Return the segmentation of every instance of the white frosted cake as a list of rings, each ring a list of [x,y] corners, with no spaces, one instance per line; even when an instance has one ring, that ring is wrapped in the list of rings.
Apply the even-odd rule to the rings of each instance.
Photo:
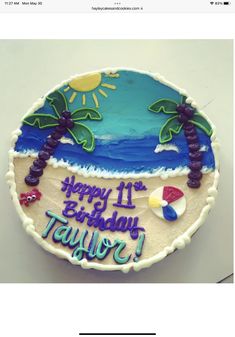
[[[7,179],[14,204],[21,218],[25,229],[47,251],[84,268],[93,268],[101,270],[121,270],[127,273],[131,268],[137,271],[161,260],[178,248],[182,248],[190,241],[192,236],[205,220],[216,196],[219,175],[218,168],[217,141],[214,127],[206,115],[198,109],[197,105],[187,93],[168,82],[161,76],[136,70],[122,69],[106,69],[99,71],[75,76],[63,82],[37,101],[22,119],[22,124],[12,135],[12,147],[9,152],[9,169]]]

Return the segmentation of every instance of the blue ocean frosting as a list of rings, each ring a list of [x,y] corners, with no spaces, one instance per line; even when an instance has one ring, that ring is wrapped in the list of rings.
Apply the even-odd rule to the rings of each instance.
[[[156,147],[159,143],[159,133],[162,126],[169,117],[165,114],[152,112],[148,109],[151,104],[161,98],[170,99],[180,102],[181,96],[178,92],[154,79],[149,75],[131,71],[117,71],[118,77],[113,77],[102,73],[101,80],[98,86],[94,89],[80,92],[67,85],[62,86],[59,90],[66,98],[70,112],[82,107],[96,108],[102,116],[102,121],[85,121],[84,123],[91,129],[95,136],[96,146],[92,153],[85,152],[80,145],[60,144],[52,157],[66,161],[73,165],[80,165],[84,167],[92,167],[118,172],[152,172],[158,168],[171,169],[189,165],[188,146],[183,132],[175,136],[168,144],[173,144],[178,147],[178,152],[172,150],[168,151],[155,152]],[[41,129],[24,124],[21,128],[22,134],[16,143],[15,150],[21,152],[25,152],[29,150],[39,151],[46,139],[51,133],[53,129]],[[203,165],[214,169],[214,157],[211,147],[211,140],[206,134],[198,130],[198,134],[201,146],[205,146],[207,150],[203,156]],[[46,100],[44,105],[36,112],[54,114],[53,109]],[[65,137],[71,137],[68,132]]]

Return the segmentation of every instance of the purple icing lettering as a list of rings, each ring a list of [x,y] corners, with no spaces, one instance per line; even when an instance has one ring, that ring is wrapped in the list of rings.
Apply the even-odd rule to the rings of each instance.
[[[116,220],[118,213],[117,211],[114,211],[112,215],[112,217],[111,217],[107,219],[106,219],[105,223],[106,229],[108,229],[112,231],[115,231],[116,229],[116,225],[115,227]]]
[[[127,195],[127,205],[129,206],[133,206],[132,203],[132,184],[130,181],[126,186],[125,188],[128,190]]]
[[[79,200],[82,201],[85,195],[90,195],[90,193],[92,189],[90,185],[84,184],[80,190],[79,192],[80,196],[79,195]]]
[[[123,191],[125,184],[124,182],[120,182],[120,185],[116,188],[119,192],[118,195],[117,204],[121,204],[122,202]]]
[[[132,183],[130,182],[125,186],[125,184],[124,182],[120,182],[119,186],[116,188],[119,192],[118,194],[117,203],[114,203],[113,206],[118,207],[127,208],[131,209],[135,208],[135,205],[132,204]],[[128,189],[127,190],[127,204],[123,204],[123,192],[124,188]]]
[[[97,223],[99,230],[104,231],[106,230],[105,219],[103,217],[99,217],[98,223]]]
[[[87,203],[92,203],[93,199],[99,197],[101,193],[101,188],[99,188],[95,186],[93,186],[90,194],[87,201],[89,202]]]
[[[141,181],[137,182],[136,183],[135,181],[134,186],[135,191],[143,191],[141,190],[146,191],[147,190],[146,186],[142,184],[144,183]]]
[[[85,209],[86,208],[82,206],[81,208],[80,206],[80,210],[76,213],[75,217],[76,215],[76,221],[79,221],[80,223],[80,218],[84,212],[83,212]]]
[[[81,188],[82,190],[83,184],[80,182],[79,182],[75,184],[72,190],[73,193],[80,193]]]
[[[116,223],[116,230],[118,230],[124,232],[127,230],[126,225],[127,221],[127,217],[123,216],[122,216],[120,217],[119,217]]]
[[[110,194],[112,191],[112,189],[105,190],[107,189],[104,188],[102,189],[101,190],[100,196],[100,200],[104,201],[103,202],[103,205],[104,206],[100,207],[102,203],[99,201],[94,204],[94,209],[100,212],[104,212],[106,210],[107,206],[108,199]]]
[[[84,184],[80,182],[76,183],[75,182],[75,176],[71,176],[73,177],[68,178],[70,177],[65,178],[62,182],[62,186],[61,190],[62,192],[66,192],[66,197],[69,198],[71,197],[72,193],[77,194],[79,195],[78,200],[82,202],[87,195],[87,203],[91,203],[95,200],[93,199],[99,198],[100,200],[101,201],[97,201],[94,205],[94,209],[101,212],[105,211],[107,207],[107,204],[109,196],[112,191],[112,189],[105,190],[107,189],[105,188],[100,188],[95,186],[91,186],[88,184]]]
[[[139,219],[138,217],[134,217],[132,220],[131,216],[128,220],[128,223],[127,228],[130,232],[130,235],[133,240],[136,240],[139,236],[139,231],[144,231],[146,230],[142,227],[138,227],[138,225],[137,227]],[[133,224],[132,222],[133,219]]]
[[[88,218],[87,225],[91,227],[92,226],[96,227],[95,224],[95,220],[96,210],[93,210],[90,214]]]
[[[102,219],[101,221],[99,220],[104,218],[102,216],[101,218],[101,213],[97,213],[95,217],[92,219],[94,220],[93,225],[95,228],[98,228],[99,226],[102,222]]]
[[[75,176],[72,176],[71,179],[71,181],[69,177],[66,177],[64,181],[62,181],[62,185],[63,185],[61,189],[61,191],[66,192],[66,196],[68,199],[71,195],[71,194],[73,191],[74,184],[75,180]]]
[[[91,213],[83,211],[86,210],[82,205],[78,211],[75,210],[79,203],[72,201],[64,201],[66,206],[62,213],[65,217],[72,218],[74,217],[77,222],[82,223],[86,222],[86,224],[90,227],[98,228],[100,231],[104,231],[109,230],[113,232],[118,231],[125,232],[129,231],[130,235],[133,240],[137,239],[139,235],[139,231],[145,231],[144,227],[138,227],[138,223],[139,219],[138,217],[130,217],[122,216],[118,217],[118,212],[116,211],[113,212],[111,217],[106,219],[102,216],[102,212],[98,212],[94,209]]]
[[[85,212],[82,211],[86,208],[82,207],[81,208],[79,212],[77,212],[76,217],[76,221],[81,222],[79,223],[83,223],[85,219],[85,218],[90,216],[89,213]]]
[[[78,204],[77,202],[73,201],[64,201],[64,204],[66,204],[66,206],[64,210],[63,209],[62,214],[68,218],[72,218],[72,217],[76,216],[77,213],[75,209]]]

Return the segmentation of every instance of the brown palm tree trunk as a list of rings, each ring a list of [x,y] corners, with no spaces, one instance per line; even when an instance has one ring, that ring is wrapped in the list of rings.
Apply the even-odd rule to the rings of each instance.
[[[30,172],[25,178],[25,183],[30,186],[35,186],[39,184],[39,177],[43,175],[43,170],[47,165],[46,161],[50,158],[59,144],[62,137],[66,132],[68,127],[69,129],[73,128],[74,124],[73,120],[71,118],[71,113],[68,111],[64,111],[58,121],[59,125],[55,127],[55,129],[47,139],[38,154],[38,158],[33,162],[33,164],[30,168]]]

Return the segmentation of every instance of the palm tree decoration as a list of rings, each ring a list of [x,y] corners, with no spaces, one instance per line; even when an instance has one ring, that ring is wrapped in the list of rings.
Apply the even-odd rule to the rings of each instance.
[[[95,142],[93,133],[89,128],[80,122],[80,121],[89,119],[98,121],[102,119],[100,113],[94,109],[88,108],[81,108],[72,112],[68,111],[67,103],[63,94],[58,91],[56,91],[48,95],[46,99],[52,107],[55,113],[55,114],[34,113],[26,117],[22,122],[25,124],[42,129],[51,128],[55,128],[46,139],[44,144],[40,150],[36,159],[30,169],[29,173],[25,178],[26,185],[35,186],[39,184],[39,177],[43,174],[43,170],[47,164],[46,162],[53,154],[55,150],[60,143],[60,140],[67,131],[69,132],[72,138],[77,144],[81,144],[83,149],[88,152],[92,152],[95,147]]]
[[[201,184],[200,181],[202,177],[202,153],[200,150],[200,146],[196,128],[199,128],[209,136],[213,135],[212,134],[212,129],[209,123],[202,114],[201,114],[189,104],[185,103],[187,98],[188,97],[182,96],[180,104],[174,101],[169,99],[160,99],[153,103],[149,108],[150,111],[157,113],[161,112],[170,116],[162,127],[160,131],[159,138],[160,143],[166,143],[172,140],[174,134],[179,134],[183,128],[183,130],[187,141],[189,152],[189,158],[190,160],[189,165],[190,171],[188,175],[188,179],[187,183],[190,188],[199,188]]]

